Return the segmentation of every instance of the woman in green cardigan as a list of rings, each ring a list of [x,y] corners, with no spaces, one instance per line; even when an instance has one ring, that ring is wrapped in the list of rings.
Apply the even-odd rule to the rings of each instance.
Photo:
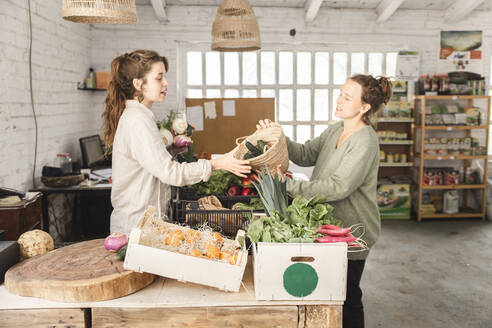
[[[392,94],[392,88],[389,79],[383,77],[375,78],[370,75],[356,75],[347,80],[336,102],[335,116],[343,120],[329,126],[320,136],[302,144],[294,142],[287,138],[289,160],[300,166],[315,166],[310,181],[287,180],[287,191],[293,197],[299,193],[307,197],[324,194],[330,204],[334,206],[334,216],[342,221],[344,228],[360,223],[366,228],[362,238],[370,249],[380,234],[380,218],[377,203],[377,181],[379,158],[379,147],[378,136],[372,123],[372,118],[389,100]],[[347,295],[343,310],[343,328],[364,327],[364,316],[360,281],[369,250],[348,254]],[[261,129],[269,126],[271,122],[267,119],[259,122],[256,128]],[[283,179],[283,174],[279,172]]]

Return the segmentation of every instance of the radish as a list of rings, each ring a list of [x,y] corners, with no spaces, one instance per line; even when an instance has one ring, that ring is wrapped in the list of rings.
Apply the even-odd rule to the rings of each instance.
[[[319,229],[340,229],[340,227],[335,225],[322,225],[317,228]]]
[[[341,236],[345,235],[350,232],[350,227],[346,228],[342,228],[338,227],[338,229],[326,229],[318,228],[317,231],[326,235],[337,236]]]
[[[352,242],[358,239],[351,234],[349,232],[348,234],[341,236],[331,236],[327,235],[316,239],[318,243],[326,243],[345,242]]]

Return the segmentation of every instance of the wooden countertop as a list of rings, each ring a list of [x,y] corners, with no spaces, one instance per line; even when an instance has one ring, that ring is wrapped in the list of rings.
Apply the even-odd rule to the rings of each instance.
[[[33,297],[24,297],[11,294],[6,290],[4,284],[0,285],[0,310],[33,309],[89,308],[171,308],[194,307],[253,306],[305,305],[319,305],[340,306],[344,303],[340,301],[256,301],[254,293],[252,260],[250,256],[245,272],[241,288],[238,293],[226,292],[213,288],[191,283],[183,283],[176,280],[160,277],[147,287],[133,294],[116,299],[98,302],[74,303],[55,302]]]

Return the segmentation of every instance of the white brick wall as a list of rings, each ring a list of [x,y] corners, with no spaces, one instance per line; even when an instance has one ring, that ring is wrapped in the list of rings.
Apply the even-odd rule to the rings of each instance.
[[[100,125],[101,106],[94,106],[94,98],[91,92],[85,92],[76,90],[77,82],[83,79],[90,64],[91,31],[89,25],[75,24],[61,19],[61,1],[31,0],[33,35],[32,50],[33,94],[38,123],[38,153],[36,176],[40,176],[42,166],[52,162],[57,152],[70,152],[75,160],[80,157],[78,138],[98,132]],[[2,0],[0,7],[0,14],[2,22],[0,33],[0,67],[1,71],[0,86],[0,185],[25,190],[32,188],[32,174],[35,138],[33,114],[30,103],[29,80],[29,34],[27,0]]]
[[[169,58],[171,67],[167,77],[171,85],[167,101],[154,106],[157,118],[163,118],[168,109],[175,109],[178,105],[177,64],[178,41],[206,43],[209,47],[211,27],[217,8],[204,6],[196,7],[167,6],[166,10],[170,21],[164,24],[157,21],[151,5],[137,7],[139,22],[135,25],[98,25],[90,26],[68,22],[61,19],[61,1],[32,0],[33,16],[33,55],[34,95],[39,127],[38,164],[36,175],[40,175],[41,166],[51,161],[57,152],[67,151],[73,154],[75,159],[79,158],[78,138],[99,132],[105,94],[80,91],[76,90],[76,83],[84,78],[90,65],[97,70],[109,70],[110,61],[119,54],[137,49],[152,49]],[[307,45],[328,45],[342,50],[346,48],[373,49],[380,47],[400,47],[421,52],[421,71],[432,73],[436,71],[440,30],[466,30],[475,29],[484,31],[485,56],[484,75],[489,75],[490,42],[492,35],[492,22],[489,18],[491,12],[474,12],[465,20],[455,25],[444,24],[442,11],[398,10],[390,20],[383,24],[375,24],[375,11],[322,8],[312,24],[304,24],[304,10],[295,8],[272,8],[258,7],[254,9],[258,19],[264,45],[286,44],[299,49]],[[34,144],[34,126],[30,105],[28,75],[28,48],[27,1],[15,0],[2,0],[0,15],[3,23],[0,32],[0,86],[2,91],[0,95],[0,185],[26,190],[31,187],[31,175]],[[291,28],[296,28],[297,34],[294,39],[287,34]]]

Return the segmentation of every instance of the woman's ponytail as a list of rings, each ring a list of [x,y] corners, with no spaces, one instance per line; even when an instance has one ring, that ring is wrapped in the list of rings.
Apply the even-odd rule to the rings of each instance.
[[[110,153],[118,123],[126,105],[126,100],[131,98],[127,97],[121,86],[125,84],[120,81],[119,76],[121,62],[125,60],[125,55],[121,55],[113,60],[111,64],[111,79],[108,86],[107,96],[105,102],[105,110],[102,115],[103,121],[103,139],[106,146],[106,157]]]
[[[126,100],[137,98],[139,102],[143,102],[143,96],[141,92],[135,89],[133,82],[134,79],[143,79],[145,84],[145,76],[151,69],[152,64],[163,61],[166,71],[168,70],[168,62],[166,57],[160,56],[155,52],[150,50],[136,50],[129,54],[126,53],[115,58],[111,64],[111,79],[108,86],[107,96],[105,102],[105,109],[102,115],[103,125],[103,137],[106,147],[106,151],[105,155],[108,155],[111,151],[117,127],[126,105]]]

